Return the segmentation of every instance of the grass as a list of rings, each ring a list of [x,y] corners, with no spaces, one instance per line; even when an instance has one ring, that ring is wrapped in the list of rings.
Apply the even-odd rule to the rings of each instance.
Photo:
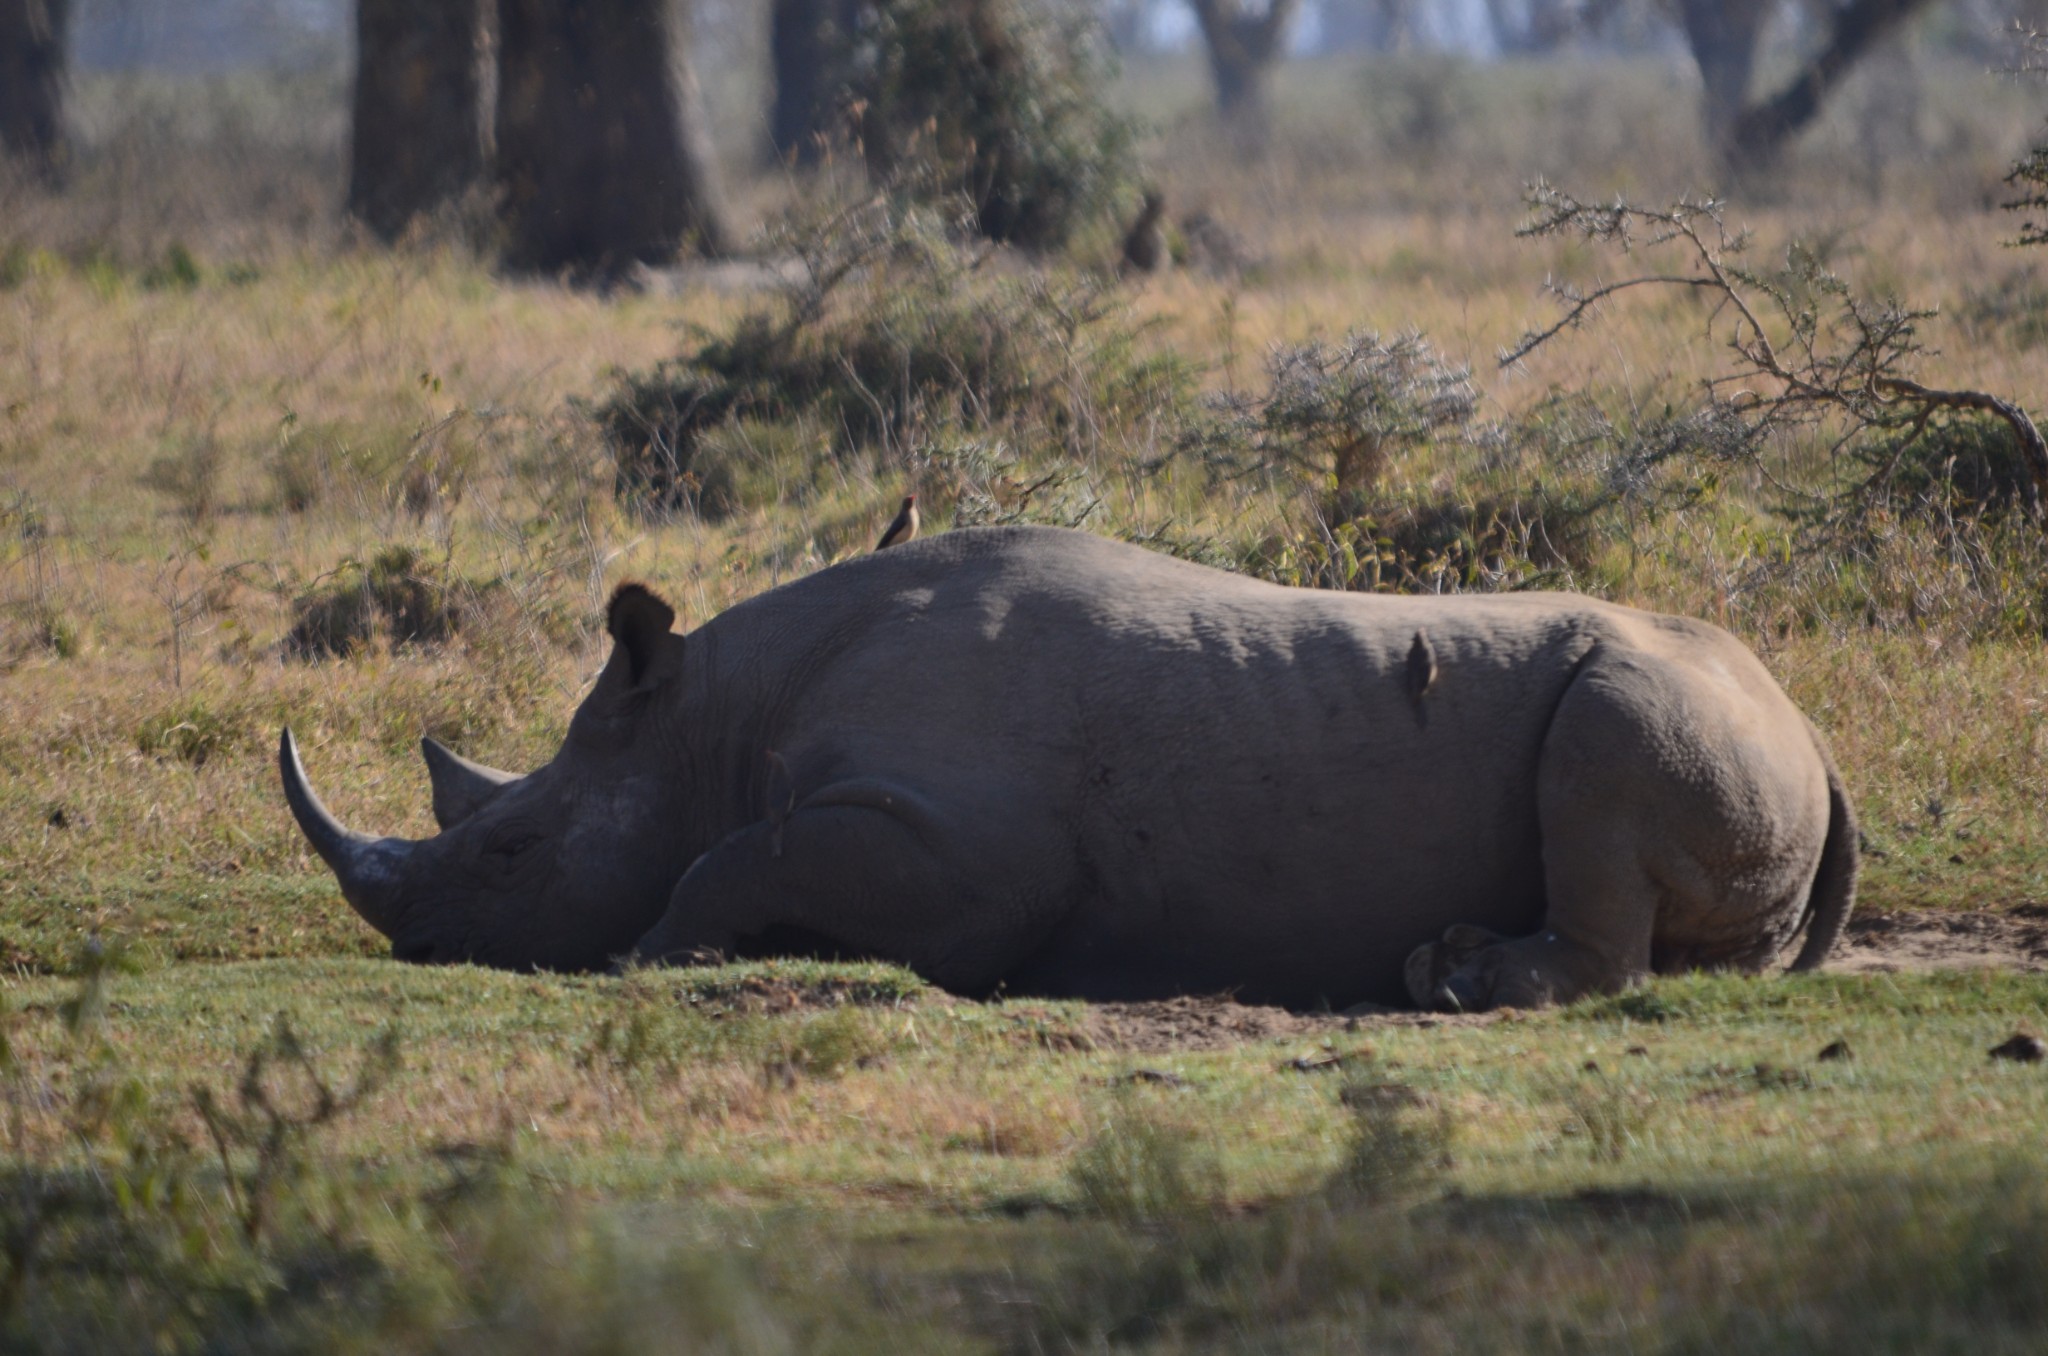
[[[2044,1075],[1984,1054],[2016,1029],[2048,1026],[2048,979],[1998,974],[1673,980],[1566,1011],[1432,1027],[1395,1024],[1144,1057],[1106,1045],[1079,1005],[959,1003],[890,968],[775,964],[600,979],[395,967],[298,838],[275,787],[274,737],[289,722],[330,805],[365,830],[429,831],[421,732],[499,767],[545,761],[604,652],[596,615],[617,579],[651,580],[689,623],[866,545],[919,476],[927,526],[1027,512],[1271,570],[1302,541],[1319,489],[1280,474],[1216,484],[1151,413],[1096,419],[1104,371],[1172,356],[1204,390],[1260,390],[1275,346],[1417,330],[1474,377],[1477,424],[1522,429],[1597,412],[1619,446],[1725,364],[1690,302],[1648,295],[1507,374],[1490,357],[1548,314],[1539,283],[1604,268],[1573,242],[1515,243],[1519,181],[1538,168],[1587,193],[1681,191],[1704,161],[1654,64],[1486,71],[1302,67],[1275,152],[1250,165],[1214,156],[1188,69],[1142,71],[1127,89],[1179,211],[1203,207],[1246,236],[1258,261],[1238,280],[1185,270],[1110,294],[1099,356],[1034,392],[1032,437],[973,424],[971,399],[911,411],[886,447],[773,418],[717,431],[741,493],[718,521],[620,504],[592,406],[758,305],[722,292],[607,297],[496,278],[455,245],[357,253],[334,218],[340,85],[298,125],[278,125],[279,88],[212,93],[179,118],[121,118],[113,90],[84,90],[93,153],[70,200],[26,200],[0,229],[0,965],[7,967],[0,1208],[0,1347],[337,1350],[960,1349],[2037,1350],[2048,1311],[2048,1197],[2039,1185]],[[1924,522],[1852,562],[1772,572],[1794,540],[1762,482],[1731,471],[1711,496],[1618,502],[1577,525],[1566,582],[1613,598],[1720,620],[1749,642],[1832,740],[1864,822],[1863,907],[1964,908],[2048,901],[2048,673],[2035,554],[1959,564]],[[1858,287],[1940,306],[1929,378],[2028,397],[2045,385],[2041,272],[1984,195],[2035,119],[2011,86],[1988,88],[1924,55],[1927,144],[1866,147],[1851,100],[1738,214],[1769,241],[1815,241]],[[1543,501],[1600,481],[1553,440],[1419,439],[1373,474],[1413,510]],[[400,633],[413,588],[339,617],[375,581],[425,581],[461,624],[427,644]],[[84,1007],[75,970],[91,939],[121,939],[139,973],[107,974]],[[348,621],[337,658],[284,643],[308,616]],[[340,1104],[385,1031],[400,1065]],[[989,292],[1026,293],[1036,275],[1003,263]],[[761,179],[748,200],[775,207],[801,186]],[[1059,367],[1056,324],[1028,361]]]
[[[2017,1351],[2048,1321],[2048,1244],[2037,1132],[2048,1096],[2040,1069],[1985,1057],[2007,1033],[2048,1020],[2048,979],[1998,974],[1669,980],[1623,998],[1469,1027],[1384,1026],[1331,1036],[1351,1057],[1351,1080],[1293,1071],[1299,1040],[1170,1057],[1179,1084],[1128,1081],[1134,1057],[1111,1049],[1047,1051],[1003,1007],[955,1002],[887,969],[780,964],[680,978],[564,979],[333,960],[171,966],[108,980],[99,1035],[71,1031],[75,980],[31,980],[11,992],[12,1187],[158,1173],[161,1206],[77,1206],[55,1226],[13,1337],[83,1320],[74,1281],[133,1265],[132,1294],[102,1322],[172,1323],[172,1310],[274,1336],[280,1323],[396,1323],[408,1303],[489,1327],[507,1322],[500,1292],[406,1297],[404,1280],[480,1285],[478,1253],[519,1281],[544,1331],[601,1321],[652,1332],[679,1301],[660,1296],[669,1279],[708,1268],[732,1313],[681,1307],[693,1322],[827,1324],[756,1349],[867,1349],[860,1324],[925,1326],[932,1340],[1014,1350],[1107,1340],[1153,1349],[1319,1347],[1363,1336],[1437,1344],[1495,1331],[1510,1350],[1682,1349],[1739,1334],[1766,1349],[1941,1349],[1960,1336]],[[308,1131],[273,1206],[279,1234],[247,1248],[193,1109],[195,1086],[230,1094],[282,1011],[309,1063],[341,1087],[379,1031],[395,1030],[400,1070],[356,1110]],[[174,1197],[210,1268],[254,1267],[233,1301],[196,1280],[199,1263],[132,1256]],[[65,1128],[92,1082],[131,1086],[132,1120],[98,1138]],[[622,1061],[616,1034],[635,1012],[664,1028],[678,1059]],[[361,1255],[316,1299],[291,1274],[324,1250]],[[374,1221],[437,1211],[443,1227],[385,1235]],[[1085,1021],[1076,1005],[1033,1005],[1036,1019]],[[788,1063],[805,1043],[859,1057]],[[1817,1052],[1844,1037],[1854,1057],[1822,1063]],[[1489,1295],[1480,1309],[1456,1298],[1469,1285]],[[1606,1119],[1620,1085],[1632,1111]]]

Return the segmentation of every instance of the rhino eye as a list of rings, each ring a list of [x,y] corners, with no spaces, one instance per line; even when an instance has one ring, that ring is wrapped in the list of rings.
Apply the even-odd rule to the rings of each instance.
[[[503,860],[508,860],[518,857],[540,841],[542,835],[532,832],[516,832],[503,835],[485,846],[484,851],[486,855]]]

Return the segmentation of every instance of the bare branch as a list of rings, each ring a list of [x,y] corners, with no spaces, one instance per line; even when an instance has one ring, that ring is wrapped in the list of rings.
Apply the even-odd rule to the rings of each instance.
[[[1722,303],[1707,323],[1711,334],[1724,310],[1734,313],[1733,330],[1726,340],[1737,370],[1705,381],[1710,394],[1734,383],[1747,388],[1729,402],[1760,431],[1839,419],[1846,425],[1833,445],[1836,453],[1868,433],[1904,434],[1890,458],[1850,492],[1863,494],[1888,483],[1902,456],[1937,411],[1992,415],[2009,427],[2030,472],[2024,491],[2027,509],[2039,520],[2048,483],[2048,445],[2026,411],[2015,402],[1982,391],[1937,388],[1918,380],[1912,366],[1932,353],[1919,338],[1918,327],[1935,313],[1888,301],[1862,301],[1810,251],[1793,246],[1782,269],[1766,273],[1734,263],[1749,237],[1726,230],[1719,203],[1682,201],[1666,209],[1638,208],[1623,201],[1590,205],[1541,182],[1528,195],[1535,216],[1517,234],[1526,238],[1571,234],[1631,253],[1638,247],[1673,246],[1688,256],[1689,271],[1647,273],[1611,282],[1584,293],[1554,281],[1548,288],[1566,307],[1558,321],[1528,333],[1499,359],[1503,368],[1518,362],[1621,291],[1650,284],[1716,293]]]
[[[1608,297],[1632,287],[1656,284],[1718,289],[1720,283],[1709,277],[1670,275],[1652,275],[1629,279],[1602,286],[1589,293],[1576,295],[1561,287],[1551,287],[1552,293],[1569,302],[1570,306],[1565,315],[1553,324],[1541,330],[1526,332],[1514,347],[1498,355],[1497,366],[1503,369],[1513,366],[1529,353],[1565,329],[1577,327],[1588,312]]]

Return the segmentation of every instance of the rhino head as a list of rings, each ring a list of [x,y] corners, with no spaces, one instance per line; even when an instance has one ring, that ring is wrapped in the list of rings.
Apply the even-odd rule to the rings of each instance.
[[[676,691],[683,677],[684,637],[672,633],[673,609],[642,587],[628,584],[615,593],[607,616],[614,650],[552,762],[524,777],[470,762],[429,738],[422,741],[440,833],[423,840],[368,836],[340,825],[311,787],[289,728],[280,736],[279,765],[287,801],[309,843],[335,874],[347,903],[390,941],[394,958],[429,963],[473,962],[514,969],[595,969],[623,953],[660,918],[671,889],[700,847],[704,828],[692,833],[689,788],[693,759]]]

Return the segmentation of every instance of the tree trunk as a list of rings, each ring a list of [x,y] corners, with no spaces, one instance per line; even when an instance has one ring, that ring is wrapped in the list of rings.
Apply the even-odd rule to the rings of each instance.
[[[1704,94],[1702,114],[1708,140],[1716,149],[1726,149],[1734,126],[1747,105],[1760,36],[1772,10],[1769,0],[1678,0],[1679,18],[1702,79]]]
[[[776,158],[813,164],[824,148],[822,139],[837,129],[836,89],[846,66],[852,33],[859,19],[860,0],[773,0],[770,17],[770,54],[775,89],[770,114],[770,142]]]
[[[486,96],[488,48],[484,0],[357,0],[357,62],[354,86],[349,211],[382,240],[396,239],[413,219],[457,198],[481,182],[488,159]]]
[[[1262,13],[1244,8],[1246,0],[1192,0],[1192,6],[1203,34],[1216,91],[1219,112],[1225,121],[1252,132],[1263,132],[1269,118],[1272,75],[1289,24],[1301,0],[1269,0]]]
[[[1562,47],[1579,33],[1587,12],[1585,7],[1565,3],[1561,0],[1528,0],[1522,5],[1511,4],[1509,0],[1486,0],[1485,6],[1497,50],[1505,56],[1525,56],[1551,53]]]
[[[733,242],[700,89],[687,55],[683,16],[670,0],[500,0],[497,172],[508,235],[507,264],[539,271],[616,269],[632,262],[665,263],[675,258],[687,240],[711,255],[727,252]]]
[[[69,154],[62,119],[66,77],[66,43],[69,0],[0,0],[0,151],[19,158],[39,180],[53,187],[63,182]]]
[[[1725,148],[1733,162],[1756,165],[1769,163],[1818,115],[1828,97],[1861,59],[1926,6],[1927,0],[1857,0],[1836,12],[1830,41],[1788,87],[1773,97],[1743,111],[1728,130]]]
[[[1226,122],[1263,129],[1270,116],[1271,73],[1269,63],[1253,57],[1242,47],[1211,47],[1208,51],[1219,113]]]

